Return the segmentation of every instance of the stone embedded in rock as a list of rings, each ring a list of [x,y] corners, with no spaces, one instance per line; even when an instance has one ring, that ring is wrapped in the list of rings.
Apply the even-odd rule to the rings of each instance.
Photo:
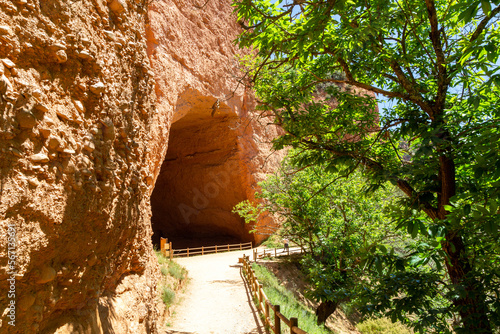
[[[42,136],[42,137],[47,138],[50,136],[51,132],[51,130],[46,128],[40,128],[39,131]]]
[[[36,120],[34,116],[31,112],[25,110],[21,110],[17,115],[17,120],[21,128],[33,128],[36,124]]]
[[[57,116],[58,116],[64,120],[70,121],[71,119],[68,115],[63,112],[64,111],[57,110],[56,112]]]
[[[85,50],[78,53],[78,57],[85,60],[91,60],[95,58],[87,51]]]
[[[55,56],[58,63],[65,63],[68,59],[66,52],[64,50],[60,50],[55,53]]]
[[[76,108],[80,113],[84,113],[85,111],[85,109],[81,101],[77,100],[73,100],[73,102]]]
[[[100,94],[104,91],[105,87],[105,86],[102,82],[98,82],[90,86],[90,89],[92,93],[96,94]]]
[[[84,142],[83,148],[84,150],[89,152],[90,153],[94,151],[95,150],[95,146],[93,142],[86,142],[85,144]]]
[[[2,60],[3,64],[8,68],[10,69],[14,67],[15,67],[15,63],[10,60],[11,59],[5,58],[3,59]]]
[[[50,267],[44,267],[41,271],[39,276],[37,280],[36,278],[36,283],[39,284],[43,284],[51,281],[55,279],[57,274],[54,268]]]
[[[108,5],[111,10],[116,13],[119,14],[123,13],[127,8],[126,4],[124,0],[111,0]]]
[[[45,115],[44,120],[48,126],[55,126],[56,124],[56,122],[51,118],[46,116]]]
[[[96,253],[93,253],[88,257],[87,262],[89,266],[92,266],[96,264],[98,259],[96,255],[94,254]]]
[[[48,107],[43,104],[39,103],[35,105],[34,108],[37,111],[41,111],[39,112],[45,113],[49,110]]]
[[[23,295],[19,300],[18,305],[20,309],[20,310],[25,311],[29,309],[34,303],[36,299],[36,296],[33,294],[26,294],[28,295]]]
[[[115,40],[116,36],[114,32],[106,30],[103,30],[103,31],[109,39],[114,40]]]
[[[35,99],[40,99],[42,96],[42,91],[38,89],[34,90],[32,93],[33,97],[37,98]]]
[[[30,157],[31,161],[37,163],[42,163],[49,162],[49,158],[46,154],[42,153],[37,153],[39,154],[35,154]]]
[[[66,45],[65,45],[61,43],[56,43],[51,46],[51,47],[58,50],[65,50],[67,49]]]
[[[32,186],[37,187],[39,184],[38,180],[36,178],[32,177],[31,177],[29,178],[28,179],[28,183]]]
[[[0,94],[4,94],[12,87],[10,82],[8,78],[4,75],[2,74],[0,78]]]
[[[91,45],[92,44],[91,40],[85,37],[81,39],[82,44],[87,47]]]
[[[1,27],[0,25],[0,34],[2,35],[6,35],[11,34],[11,30],[9,26],[2,25]]]
[[[62,142],[61,141],[58,137],[52,136],[51,135],[48,139],[47,144],[49,148],[54,150],[61,146]]]

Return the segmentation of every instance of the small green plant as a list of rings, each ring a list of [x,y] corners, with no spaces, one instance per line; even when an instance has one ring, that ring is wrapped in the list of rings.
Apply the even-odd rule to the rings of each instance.
[[[166,286],[162,286],[161,297],[166,306],[168,307],[172,305],[175,299],[175,293],[171,288]]]
[[[187,270],[174,261],[170,261],[169,263],[168,270],[169,274],[173,277],[179,280],[184,280],[187,275]]]
[[[157,258],[159,264],[161,265],[166,264],[169,260],[158,250],[156,250],[154,251]]]
[[[160,296],[167,308],[171,306],[175,300],[176,292],[182,284],[187,278],[187,270],[177,263],[170,260],[161,254],[161,252],[155,249],[155,254],[160,265],[160,271],[162,275],[162,279],[160,280],[159,285]]]
[[[402,324],[400,322],[392,323],[390,319],[386,318],[370,318],[362,322],[357,325],[357,329],[363,334],[412,334],[413,332]]]
[[[167,276],[168,274],[168,268],[164,266],[162,266],[160,270],[163,276]]]

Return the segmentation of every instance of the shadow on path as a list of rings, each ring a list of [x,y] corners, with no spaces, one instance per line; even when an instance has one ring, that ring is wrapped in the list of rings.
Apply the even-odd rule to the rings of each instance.
[[[257,327],[256,330],[245,334],[259,334],[268,333],[264,326],[261,325],[260,316],[257,310],[253,301],[253,298],[250,287],[249,288],[248,282],[245,278],[243,274],[243,266],[241,265],[235,265],[230,267],[239,267],[240,269],[240,276],[243,281],[247,297],[247,301],[250,308],[252,312],[252,316],[253,316]]]

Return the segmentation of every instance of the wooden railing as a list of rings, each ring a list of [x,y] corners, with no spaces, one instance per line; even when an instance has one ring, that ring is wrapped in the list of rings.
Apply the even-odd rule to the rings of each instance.
[[[204,255],[231,251],[252,249],[252,242],[247,242],[249,243],[231,244],[224,245],[206,246],[198,247],[194,248],[176,249],[172,249],[171,252],[173,257],[188,257],[198,255]]]
[[[257,261],[257,259],[267,257],[275,257],[285,255],[296,254],[304,252],[304,248],[297,248],[289,249],[291,248],[283,249],[279,248],[258,250],[256,247],[253,252],[253,261]]]
[[[258,309],[263,313],[265,324],[268,325],[274,334],[281,334],[281,321],[290,329],[290,334],[309,334],[298,327],[298,318],[293,318],[287,319],[284,315],[280,313],[280,305],[272,305],[263,291],[263,285],[259,283],[256,277],[255,272],[251,267],[248,256],[244,256],[241,260],[243,264],[243,269],[246,277],[251,287],[252,293],[258,303]],[[270,313],[271,309],[274,314],[274,321],[271,320]]]

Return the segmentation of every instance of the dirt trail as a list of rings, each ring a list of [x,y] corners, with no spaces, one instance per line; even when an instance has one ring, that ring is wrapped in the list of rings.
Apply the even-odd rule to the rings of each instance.
[[[187,293],[176,309],[172,322],[172,326],[167,328],[166,333],[172,334],[264,334],[265,332],[256,309],[253,303],[249,288],[242,277],[241,264],[238,264],[238,258],[244,254],[251,255],[251,250],[241,251],[177,259],[176,261],[186,268],[191,279]]]

